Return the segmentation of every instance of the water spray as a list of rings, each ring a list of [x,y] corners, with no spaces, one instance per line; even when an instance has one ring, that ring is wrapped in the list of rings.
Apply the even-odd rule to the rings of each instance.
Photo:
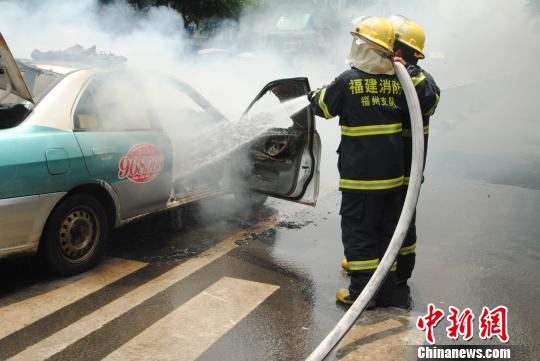
[[[178,170],[177,177],[185,177],[191,174],[195,174],[206,167],[214,163],[220,159],[225,159],[236,150],[240,149],[244,145],[248,144],[258,137],[270,128],[283,126],[284,121],[290,121],[290,118],[307,107],[309,103],[307,96],[304,95],[273,105],[260,108],[255,113],[245,114],[237,120],[219,122],[205,128],[200,129],[189,139],[183,140],[194,144],[190,147],[191,151],[183,163],[183,169],[189,169],[186,171]],[[287,118],[273,116],[279,109],[285,109]],[[215,138],[215,134],[220,134],[219,138]],[[201,144],[200,139],[207,140]],[[189,159],[193,159],[190,163]]]
[[[411,120],[412,138],[412,163],[410,175],[410,180],[405,200],[400,218],[387,250],[377,269],[362,292],[347,312],[333,329],[305,361],[320,361],[324,359],[343,337],[366,308],[368,304],[383,284],[397,256],[407,232],[417,204],[421,184],[424,156],[424,141],[422,116],[419,102],[415,88],[405,67],[400,63],[395,62],[394,67],[405,94]]]

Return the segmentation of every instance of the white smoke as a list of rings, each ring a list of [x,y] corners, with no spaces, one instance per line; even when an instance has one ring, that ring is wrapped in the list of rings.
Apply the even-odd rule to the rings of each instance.
[[[182,16],[169,7],[152,7],[139,12],[122,0],[106,6],[99,6],[96,0],[64,1],[60,0],[28,1],[3,0],[0,6],[0,29],[16,57],[28,58],[33,49],[60,50],[76,44],[86,47],[96,45],[99,50],[127,57],[130,65],[148,74],[154,71],[169,73],[192,85],[230,119],[236,120],[264,84],[277,78],[307,76],[314,88],[329,82],[346,68],[344,61],[350,45],[350,20],[360,15],[388,16],[392,14],[402,14],[420,23],[426,30],[426,59],[420,64],[434,76],[442,90],[441,104],[432,122],[434,130],[441,129],[439,144],[453,145],[458,141],[461,149],[478,152],[496,152],[501,142],[519,152],[538,151],[538,146],[528,140],[527,135],[503,129],[503,119],[514,117],[516,122],[530,134],[539,128],[529,120],[534,116],[534,95],[538,74],[534,67],[537,57],[538,14],[532,13],[526,1],[480,0],[432,1],[428,0],[344,1],[335,2],[309,1],[263,1],[261,7],[247,8],[239,22],[225,20],[204,46],[221,50],[198,55],[192,51],[193,41],[186,36]],[[280,16],[309,13],[317,20],[316,46],[300,47],[292,54],[268,45],[270,36]],[[317,122],[322,136],[329,172],[335,175],[333,150],[337,145],[339,134],[335,122]],[[490,129],[490,135],[481,141],[470,131],[480,132]]]
[[[177,12],[167,7],[153,7],[144,12],[136,12],[132,6],[123,1],[119,1],[107,6],[99,5],[96,0],[67,1],[57,0],[35,1],[8,1],[1,2],[0,22],[1,30],[15,55],[21,58],[29,58],[33,49],[47,50],[62,50],[76,44],[82,44],[85,48],[96,44],[99,50],[119,54],[128,57],[131,64],[146,66],[151,65],[152,61],[158,61],[153,67],[167,67],[178,63],[178,55],[182,53],[184,44],[183,19]]]

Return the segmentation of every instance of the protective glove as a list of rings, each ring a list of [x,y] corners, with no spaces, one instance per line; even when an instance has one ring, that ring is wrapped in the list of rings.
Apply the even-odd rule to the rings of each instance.
[[[421,69],[420,67],[416,65],[408,64],[406,67],[407,72],[408,72],[410,77],[413,77],[419,75],[421,71]]]

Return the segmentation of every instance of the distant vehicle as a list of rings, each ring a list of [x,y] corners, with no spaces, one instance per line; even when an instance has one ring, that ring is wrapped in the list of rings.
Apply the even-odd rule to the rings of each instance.
[[[190,178],[178,177],[174,169],[179,154],[174,149],[178,141],[164,131],[159,106],[173,106],[178,122],[227,121],[205,98],[188,85],[169,77],[150,74],[160,86],[174,88],[173,96],[163,100],[161,104],[146,102],[146,85],[133,74],[122,70],[108,70],[95,67],[71,68],[65,65],[16,62],[0,33],[0,257],[39,253],[56,272],[68,275],[85,271],[97,262],[110,230],[147,215],[175,208],[207,197],[230,193],[256,194],[262,202],[268,195],[314,206],[318,195],[320,142],[311,110],[306,108],[290,117],[291,127],[269,130],[240,150],[249,161],[248,172],[237,168],[234,159],[206,167],[206,171],[197,172]],[[296,78],[276,81],[266,85],[247,110],[263,98],[277,98],[278,103],[306,94],[310,89],[306,78]],[[113,100],[119,98],[132,100],[129,108],[121,108]]]
[[[292,14],[281,16],[278,20],[273,31],[267,34],[267,47],[273,49],[281,51],[288,56],[295,56],[293,55],[303,56],[311,54],[318,54],[319,56],[328,52],[328,49],[324,48],[328,45],[328,36],[332,31],[326,27],[318,23],[312,14]]]

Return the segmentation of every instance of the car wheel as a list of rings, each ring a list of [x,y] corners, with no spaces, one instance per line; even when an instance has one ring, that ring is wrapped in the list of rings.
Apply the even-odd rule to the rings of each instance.
[[[109,233],[107,217],[103,207],[95,198],[85,195],[74,195],[62,201],[53,211],[47,223],[40,246],[40,252],[49,266],[56,272],[66,275],[71,275],[83,272],[95,265],[101,254]]]

